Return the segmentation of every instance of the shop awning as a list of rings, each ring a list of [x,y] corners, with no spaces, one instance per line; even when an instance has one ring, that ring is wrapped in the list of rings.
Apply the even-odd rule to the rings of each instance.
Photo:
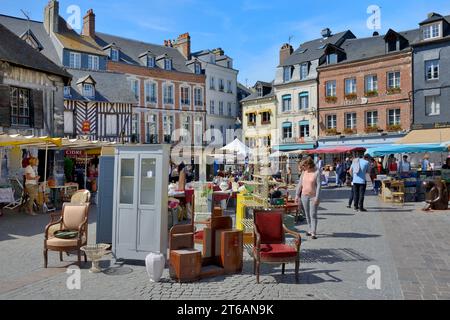
[[[384,156],[392,154],[403,154],[420,153],[443,152],[448,152],[448,147],[444,144],[412,144],[408,145],[396,145],[381,147],[369,148],[366,153],[373,157]]]
[[[274,151],[281,151],[286,152],[302,150],[310,150],[315,148],[315,145],[313,144],[293,144],[289,145],[285,145],[275,146],[273,148]]]
[[[450,141],[450,128],[442,128],[438,129],[433,129],[413,130],[407,135],[403,138],[396,142],[396,144],[442,144],[444,143],[448,145]]]
[[[36,147],[43,146],[47,145],[58,146],[58,147],[62,145],[62,138],[38,137],[32,136],[14,135],[0,134],[0,147],[12,147],[16,146],[31,147]]]
[[[320,148],[313,150],[306,151],[305,153],[310,154],[335,154],[346,153],[362,151],[366,151],[366,148],[360,147],[332,147],[328,148]]]

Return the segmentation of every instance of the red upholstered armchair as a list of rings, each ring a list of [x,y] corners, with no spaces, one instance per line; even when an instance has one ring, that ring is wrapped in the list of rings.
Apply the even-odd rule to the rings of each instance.
[[[257,278],[257,283],[259,283],[260,267],[260,263],[282,264],[282,273],[284,276],[286,263],[295,263],[295,272],[296,282],[299,281],[300,252],[301,238],[300,234],[289,230],[283,223],[284,209],[278,209],[269,211],[254,210],[254,272]],[[292,235],[295,239],[295,246],[287,245],[285,241],[285,233]]]

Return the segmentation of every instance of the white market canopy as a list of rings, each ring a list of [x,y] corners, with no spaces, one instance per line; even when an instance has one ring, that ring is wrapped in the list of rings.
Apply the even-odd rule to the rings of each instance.
[[[239,155],[246,156],[250,155],[252,152],[253,151],[238,139],[235,139],[233,142],[224,147],[219,150],[224,151],[226,151],[228,153],[235,154]]]

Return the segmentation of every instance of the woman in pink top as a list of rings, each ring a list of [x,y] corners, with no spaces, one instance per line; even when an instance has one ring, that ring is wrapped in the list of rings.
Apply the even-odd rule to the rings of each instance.
[[[304,170],[300,178],[296,193],[296,201],[298,202],[301,200],[304,209],[308,224],[309,230],[307,233],[307,235],[312,237],[312,239],[317,239],[316,235],[318,219],[317,214],[318,207],[320,203],[321,179],[320,173],[317,169],[315,164],[312,158],[309,158],[304,161],[303,166]]]

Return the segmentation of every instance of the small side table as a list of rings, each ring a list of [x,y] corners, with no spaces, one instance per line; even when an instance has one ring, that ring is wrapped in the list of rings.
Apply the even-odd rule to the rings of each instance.
[[[171,277],[177,280],[181,283],[186,282],[191,282],[199,280],[201,271],[202,261],[201,251],[194,249],[187,249],[183,250],[174,250],[170,252],[170,273]]]

